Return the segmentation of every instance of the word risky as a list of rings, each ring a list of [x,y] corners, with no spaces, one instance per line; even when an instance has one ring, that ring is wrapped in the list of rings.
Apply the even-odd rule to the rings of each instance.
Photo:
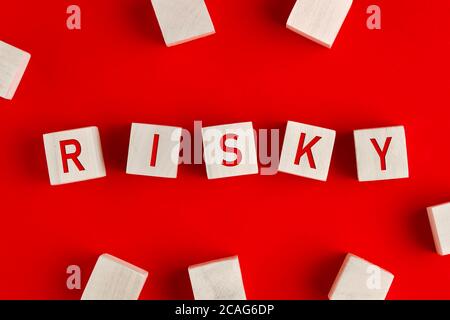
[[[128,174],[166,178],[176,178],[179,164],[190,163],[191,149],[191,140],[189,131],[181,128],[157,125],[132,123],[126,171]],[[201,148],[193,147],[202,154],[194,156],[196,163],[204,161],[208,179],[215,179],[255,174],[259,174],[256,133],[251,122],[201,128]],[[51,185],[57,185],[105,177],[106,173],[102,152],[98,127],[83,128],[53,133],[43,135],[50,181]],[[281,155],[272,141],[271,152],[277,171],[285,173],[322,181],[327,180],[336,134],[335,130],[289,121],[287,125]],[[372,129],[355,130],[354,135],[358,177],[359,181],[371,181],[407,178],[409,174],[405,132],[403,126]],[[262,149],[267,150],[267,139],[260,139],[259,144],[260,158]]]

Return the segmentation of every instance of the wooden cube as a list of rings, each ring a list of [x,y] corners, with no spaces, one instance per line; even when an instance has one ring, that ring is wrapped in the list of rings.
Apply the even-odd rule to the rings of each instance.
[[[243,283],[238,257],[232,257],[202,264],[190,266],[188,270],[193,291],[196,300],[246,300],[246,296]]]
[[[348,13],[352,4],[352,0],[297,0],[287,22],[287,28],[297,33],[326,47],[331,48]]]
[[[202,128],[202,133],[204,149],[204,157],[208,179],[213,179],[249,175],[258,173],[258,163],[254,130],[251,122],[208,127]]]
[[[106,176],[105,166],[104,164],[99,133],[97,126],[51,133],[43,135],[44,144],[49,176],[51,185],[57,185],[99,178]]]
[[[354,132],[358,177],[359,181],[368,181],[385,180],[405,178],[409,178],[409,173],[407,151],[405,130],[403,126],[389,127],[384,128],[357,130]]]
[[[4,42],[0,41],[0,97],[10,100],[12,99],[17,89],[25,71],[29,62],[31,55],[28,53],[12,46]]]
[[[363,259],[351,254],[347,254],[343,264],[329,293],[329,300],[383,300],[385,299],[391,285],[394,277],[391,273]]]
[[[137,123],[133,123],[131,130],[127,167],[126,172],[129,174],[149,176],[169,178],[176,178],[178,169],[180,148],[181,132],[182,128]]]
[[[446,255],[450,254],[450,202],[444,204],[431,207],[427,208],[430,223],[435,244],[437,252],[441,255]]]
[[[159,23],[165,42],[167,46],[172,46],[210,35],[215,33],[214,27],[204,0],[152,0],[153,7]]]
[[[137,300],[140,294],[148,276],[148,272],[127,262],[107,254],[104,254],[99,257],[82,295],[81,300]]]
[[[282,172],[313,179],[323,181],[327,180],[336,134],[334,130],[327,129],[295,122],[288,121],[279,165],[279,171]]]

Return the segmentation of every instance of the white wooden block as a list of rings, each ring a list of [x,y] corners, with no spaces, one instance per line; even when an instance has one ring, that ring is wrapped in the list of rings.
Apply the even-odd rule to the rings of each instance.
[[[99,257],[80,300],[137,300],[140,294],[148,276],[148,272],[129,263],[108,254],[104,254]]]
[[[446,255],[450,254],[450,202],[444,204],[431,207],[427,208],[430,223],[435,244],[437,252],[441,255]]]
[[[130,174],[169,178],[176,178],[178,169],[180,148],[180,144],[182,128],[136,123],[132,123],[126,173]]]
[[[45,134],[44,133],[43,137],[48,169],[51,185],[57,185],[93,179],[106,176],[105,166],[104,164],[99,133],[97,126],[78,129]]]
[[[384,300],[388,292],[394,278],[394,276],[389,272],[363,259],[351,254],[347,254],[343,264],[329,293],[329,300]]]
[[[165,42],[167,46],[172,46],[207,36],[215,33],[214,27],[204,0],[152,0],[152,4],[158,20]]]
[[[254,130],[251,122],[240,123],[202,128],[202,132],[204,149],[204,157],[208,179],[213,179],[230,177],[254,174],[258,174],[258,164]]]
[[[4,42],[0,41],[0,97],[10,100],[12,99],[16,91],[26,69],[30,59],[31,55],[28,53],[12,46]]]
[[[313,179],[323,181],[327,180],[335,139],[336,131],[332,130],[304,124],[290,121],[288,121],[280,160],[279,167],[279,171],[282,172]]]
[[[297,33],[326,47],[331,48],[348,13],[352,4],[352,0],[297,0],[297,1],[287,21],[287,28]]]
[[[195,300],[246,300],[246,296],[241,273],[238,257],[234,257],[218,260],[198,265],[190,266],[188,270]]]
[[[358,130],[354,131],[357,166],[358,177],[359,181],[368,181],[385,180],[405,178],[409,178],[409,173],[407,151],[405,130],[403,126],[389,127],[383,128]]]

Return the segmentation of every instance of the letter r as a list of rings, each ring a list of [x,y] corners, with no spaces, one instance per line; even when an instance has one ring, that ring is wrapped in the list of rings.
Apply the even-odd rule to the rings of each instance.
[[[71,140],[64,140],[60,141],[60,149],[64,173],[68,173],[69,172],[68,163],[69,160],[72,160],[76,166],[79,171],[84,171],[85,169],[81,163],[78,158],[80,156],[81,152],[81,145],[78,140],[73,139],[69,139]],[[71,146],[75,147],[75,151],[71,153],[67,153],[67,146]]]

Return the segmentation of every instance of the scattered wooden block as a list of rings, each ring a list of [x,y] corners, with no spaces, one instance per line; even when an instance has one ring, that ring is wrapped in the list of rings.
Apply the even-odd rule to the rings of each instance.
[[[46,157],[51,186],[87,180],[103,177],[106,175],[101,146],[99,132],[97,127],[86,127],[88,128],[77,129],[45,134],[43,136]]]
[[[204,0],[152,0],[152,4],[160,26],[165,42],[167,46],[172,46],[210,35],[215,33],[214,27]]]
[[[435,244],[437,252],[441,255],[446,255],[450,254],[450,202],[444,204],[431,207],[427,208],[430,223]]]
[[[385,180],[405,178],[409,177],[408,161],[407,152],[405,130],[403,126],[360,130],[354,132],[358,177],[359,181],[368,181]]]
[[[213,179],[238,176],[254,174],[258,174],[258,164],[254,130],[251,122],[232,124],[202,128],[202,132],[204,149],[204,157],[208,179]]]
[[[282,172],[326,182],[329,169],[335,140],[336,132],[332,130],[290,121],[288,121],[283,145],[279,165],[279,171]]]
[[[4,42],[0,41],[0,97],[10,100],[12,99],[16,91],[26,69],[30,59],[31,55],[28,53],[12,46]]]
[[[127,262],[107,254],[104,254],[99,257],[80,300],[137,300],[140,294],[148,276],[148,272]]]
[[[326,47],[331,48],[348,13],[352,4],[352,0],[298,0],[295,5],[287,21],[287,28],[297,33]]]
[[[383,300],[385,299],[391,285],[394,277],[391,273],[363,259],[351,254],[347,254],[343,264],[329,293],[329,300]]]
[[[178,169],[180,148],[180,144],[182,128],[136,123],[132,123],[126,173],[130,174],[169,178],[176,178]]]
[[[198,265],[190,266],[188,270],[193,291],[196,300],[246,300],[246,296],[241,273],[238,257],[234,257],[218,260]]]

